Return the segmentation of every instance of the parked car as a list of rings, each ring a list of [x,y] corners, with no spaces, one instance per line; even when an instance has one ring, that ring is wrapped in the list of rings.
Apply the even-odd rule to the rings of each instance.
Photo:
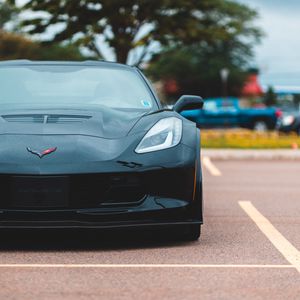
[[[199,238],[202,219],[202,179],[200,153],[200,133],[195,124],[180,115],[186,109],[201,109],[203,105],[202,98],[195,96],[184,96],[174,105],[173,110],[164,110],[160,102],[146,79],[137,68],[115,63],[101,62],[53,62],[11,61],[0,63],[0,114],[1,127],[0,186],[1,190],[0,211],[0,228],[97,228],[134,227],[143,228],[150,227],[172,229],[178,237],[187,240],[195,240]]]
[[[204,110],[192,110],[183,112],[183,116],[197,123],[197,126],[201,128],[214,128],[237,127],[252,129],[259,131],[263,131],[275,129],[278,119],[281,115],[281,110],[274,108],[267,108],[263,107],[255,108],[240,108],[239,101],[237,98],[216,98],[212,99],[206,99],[204,103]]]
[[[292,110],[288,111],[284,111],[282,117],[279,119],[278,124],[278,130],[285,133],[289,133],[294,132],[300,135],[300,111],[298,110]]]

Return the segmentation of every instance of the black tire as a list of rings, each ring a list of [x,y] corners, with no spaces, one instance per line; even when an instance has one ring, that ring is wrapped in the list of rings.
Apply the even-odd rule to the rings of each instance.
[[[178,239],[182,241],[196,241],[200,238],[201,232],[201,225],[197,224],[193,224],[189,225],[179,226],[176,231],[176,239]],[[179,229],[181,230],[178,230]]]
[[[263,120],[256,120],[255,122],[254,120],[253,126],[253,130],[259,132],[264,132],[268,130],[269,128],[267,122]]]
[[[188,233],[184,236],[186,237],[184,237],[186,241],[196,241],[200,238],[201,232],[201,225],[195,224],[191,225],[189,225],[189,228]]]

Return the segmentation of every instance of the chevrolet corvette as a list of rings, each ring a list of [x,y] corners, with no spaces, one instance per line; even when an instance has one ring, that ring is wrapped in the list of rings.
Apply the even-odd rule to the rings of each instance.
[[[178,237],[188,240],[198,240],[202,222],[202,178],[200,156],[200,132],[194,123],[180,115],[184,111],[202,108],[203,102],[200,97],[189,95],[182,96],[171,109],[164,109],[149,82],[138,68],[115,63],[97,61],[73,62],[40,62],[23,60],[0,62],[0,185],[2,193],[0,203],[0,228],[113,228],[138,227],[172,228]]]

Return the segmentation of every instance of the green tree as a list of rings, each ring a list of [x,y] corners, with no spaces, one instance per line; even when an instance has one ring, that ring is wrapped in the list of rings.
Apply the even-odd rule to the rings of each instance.
[[[246,68],[247,62],[245,54],[241,54],[236,48],[230,50],[227,43],[222,47],[221,45],[208,47],[197,44],[179,49],[169,49],[149,66],[147,73],[155,80],[162,80],[166,81],[170,79],[175,79],[178,85],[178,89],[177,94],[172,96],[176,99],[183,93],[200,95],[205,98],[210,97],[222,96],[222,82],[220,74],[220,70],[224,68],[228,69],[229,73],[227,87],[227,94],[230,96],[238,96],[246,78]]]
[[[6,3],[0,0],[0,30],[3,29],[4,25],[9,21],[11,20],[13,16],[17,13],[17,9],[12,5],[6,2]]]
[[[277,97],[272,86],[269,86],[267,91],[264,97],[264,104],[267,106],[275,106],[277,103]]]
[[[58,45],[56,44],[49,47],[42,45],[38,42],[34,42],[26,38],[14,33],[10,33],[0,30],[0,60],[24,59],[41,60],[83,60],[85,57],[79,52],[78,48],[72,45]]]
[[[293,101],[296,108],[296,109],[300,111],[300,95],[299,94],[295,94],[297,95],[294,95],[294,101]]]
[[[250,9],[246,6],[229,0],[140,0],[86,0],[76,1],[54,0],[43,1],[29,0],[22,9],[30,10],[36,12],[46,12],[49,17],[42,17],[30,18],[21,24],[28,34],[38,34],[45,33],[52,25],[59,25],[60,29],[49,42],[57,42],[68,41],[87,48],[98,58],[105,57],[102,50],[100,38],[114,51],[117,61],[124,63],[128,61],[129,55],[136,56],[133,63],[137,65],[144,61],[149,59],[154,52],[158,52],[165,47],[178,47],[184,45],[190,45],[201,41],[205,46],[220,40],[229,40],[233,39],[243,45],[245,51],[251,52],[253,42],[259,39],[261,32],[251,23],[257,16],[255,11]],[[16,0],[6,0],[13,4]]]
[[[41,44],[41,43],[33,41],[18,34],[14,33],[6,32],[3,28],[5,24],[13,20],[16,16],[19,10],[12,4],[14,3],[4,2],[0,0],[0,60],[23,59],[48,60],[81,60],[85,58],[80,52],[77,46],[69,44],[62,45],[60,44],[54,44],[49,47]]]

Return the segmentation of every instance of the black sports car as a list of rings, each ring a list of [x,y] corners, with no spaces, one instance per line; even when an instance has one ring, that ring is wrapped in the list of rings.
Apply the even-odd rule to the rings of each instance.
[[[203,104],[201,98],[196,96],[182,96],[171,111],[163,109],[157,97],[144,76],[137,68],[114,63],[89,61],[83,62],[54,62],[8,61],[0,63],[0,186],[1,190],[0,211],[0,228],[102,228],[156,226],[175,229],[181,238],[192,240],[199,238],[202,221],[202,181],[200,155],[200,134],[195,124],[180,115],[183,110],[201,108]]]

